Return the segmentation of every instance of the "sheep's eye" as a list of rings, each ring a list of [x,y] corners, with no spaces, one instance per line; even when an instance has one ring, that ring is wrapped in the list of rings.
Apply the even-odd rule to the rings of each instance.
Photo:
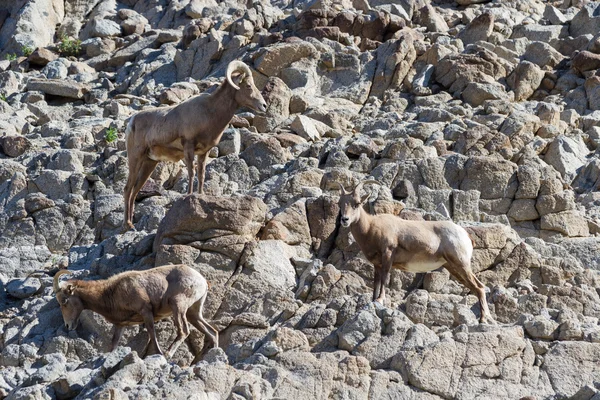
[[[68,298],[66,298],[62,301],[62,305],[66,305],[68,301]]]

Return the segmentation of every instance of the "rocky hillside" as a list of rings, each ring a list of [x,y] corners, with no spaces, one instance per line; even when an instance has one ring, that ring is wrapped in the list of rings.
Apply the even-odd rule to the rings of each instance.
[[[12,399],[450,399],[600,399],[600,60],[600,3],[582,0],[532,1],[500,0],[261,0],[244,2],[233,0],[0,0],[0,398]],[[127,328],[118,351],[107,353],[112,327],[96,314],[84,312],[77,331],[67,331],[52,291],[52,274],[67,266],[78,278],[99,279],[127,270],[141,270],[169,263],[187,263],[202,273],[211,284],[205,315],[220,331],[220,349],[209,350],[210,342],[195,330],[170,361],[161,356],[139,357],[148,335],[142,327]],[[182,164],[160,164],[137,198],[133,231],[122,233],[123,191],[128,174],[124,135],[126,120],[138,110],[176,104],[198,93],[214,90],[231,59],[248,63],[269,107],[263,116],[241,109],[210,156],[204,195],[185,196],[188,175]],[[478,325],[479,307],[474,297],[443,269],[426,275],[393,271],[386,305],[371,303],[373,272],[347,229],[338,225],[338,181],[349,188],[368,177],[382,184],[369,186],[371,213],[395,213],[406,219],[452,220],[468,228],[475,244],[474,271],[489,290],[488,301],[497,325]],[[171,319],[156,326],[163,349],[176,337]],[[197,352],[202,360],[190,366]]]

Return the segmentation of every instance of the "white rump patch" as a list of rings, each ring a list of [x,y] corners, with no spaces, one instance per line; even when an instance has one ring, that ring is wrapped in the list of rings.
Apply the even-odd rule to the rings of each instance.
[[[132,116],[129,121],[126,128],[125,133],[125,137],[126,139],[131,132],[133,127],[133,123],[135,116]]]
[[[434,270],[440,267],[446,263],[445,259],[442,258],[437,260],[418,260],[407,263],[404,270],[408,272],[420,273],[429,272]]]

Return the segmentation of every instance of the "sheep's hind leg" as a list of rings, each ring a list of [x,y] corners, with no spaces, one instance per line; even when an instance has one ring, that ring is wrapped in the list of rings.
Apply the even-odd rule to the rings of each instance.
[[[124,232],[134,228],[131,218],[131,207],[130,200],[132,196],[133,187],[137,178],[138,167],[139,161],[138,163],[139,157],[136,157],[132,154],[128,154],[128,160],[129,170],[128,177],[126,185],[124,189],[124,215],[123,224],[122,228]]]
[[[111,342],[110,352],[114,351],[117,347],[123,331],[124,330],[124,326],[114,325],[113,336]]]
[[[205,171],[206,163],[208,156],[208,152],[205,152],[207,153],[197,155],[197,165],[198,187],[198,192],[199,194],[203,194],[204,190],[203,189],[205,178]]]
[[[485,323],[486,321],[489,323],[494,324],[495,322],[491,316],[486,299],[485,287],[476,277],[471,270],[470,266],[464,266],[464,264],[457,261],[448,261],[446,268],[450,273],[454,277],[474,294],[476,295],[479,301],[481,313],[480,318],[480,323]]]
[[[195,147],[194,143],[190,142],[186,142],[184,145],[184,161],[186,165],[188,174],[188,180],[189,184],[187,193],[188,195],[193,193],[194,173],[194,153]]]
[[[171,307],[172,307],[174,321],[177,331],[177,335],[175,341],[171,345],[168,350],[167,355],[167,359],[171,359],[174,354],[183,341],[188,337],[190,332],[188,324],[186,317],[186,310],[183,304],[185,302],[180,300],[175,299],[172,303]]]
[[[202,298],[195,303],[188,309],[187,314],[188,319],[193,326],[197,329],[202,332],[207,336],[210,337],[213,343],[213,348],[218,348],[219,335],[218,331],[213,327],[204,319],[203,314],[203,309],[207,294],[205,294]],[[198,354],[195,359],[193,363],[197,362],[200,355]]]
[[[133,224],[132,224],[134,209],[135,199],[137,195],[154,170],[158,162],[148,158],[144,158],[139,164],[139,167],[137,173],[137,177],[133,186],[129,199],[127,221],[133,229]]]
[[[381,272],[380,267],[378,267],[374,266],[374,279],[373,292],[373,296],[372,300],[375,302],[378,298],[380,294],[381,290]]]

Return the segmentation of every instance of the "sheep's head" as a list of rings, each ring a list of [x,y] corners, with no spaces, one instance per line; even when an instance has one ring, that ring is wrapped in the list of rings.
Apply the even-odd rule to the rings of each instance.
[[[83,310],[83,305],[79,297],[75,293],[75,285],[68,282],[59,283],[59,279],[61,275],[70,273],[70,271],[64,270],[60,270],[54,277],[54,291],[62,313],[65,325],[68,330],[72,330],[76,328],[78,324],[80,315]]]
[[[348,227],[359,220],[360,216],[360,210],[367,201],[370,196],[370,192],[363,196],[359,195],[364,184],[372,183],[379,184],[379,182],[372,180],[368,180],[358,184],[353,190],[347,191],[340,183],[336,183],[340,186],[342,193],[339,200],[340,214],[341,216],[340,221],[342,226]]]
[[[254,83],[251,70],[246,64],[240,61],[231,61],[227,68],[226,75],[228,83],[236,90],[235,99],[240,106],[247,107],[259,112],[266,112],[267,105],[261,93],[257,88]]]

